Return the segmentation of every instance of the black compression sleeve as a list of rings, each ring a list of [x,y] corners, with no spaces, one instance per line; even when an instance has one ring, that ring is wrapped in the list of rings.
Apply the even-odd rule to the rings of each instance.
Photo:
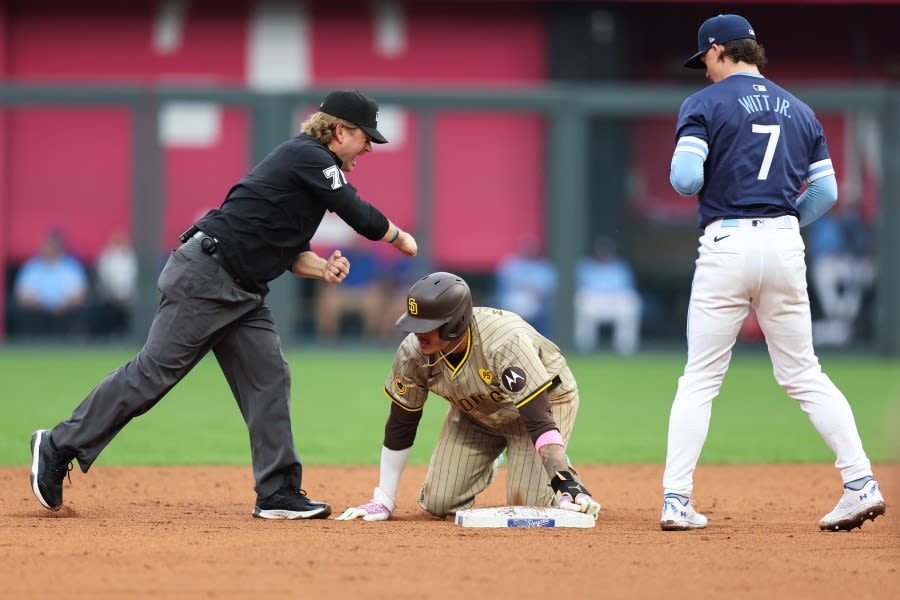
[[[406,410],[394,403],[391,403],[391,410],[385,427],[384,446],[391,450],[403,450],[412,446],[416,437],[417,429],[423,413],[419,410],[414,412]]]
[[[549,396],[545,390],[518,409],[533,442],[537,440],[539,436],[547,431],[558,428],[553,417],[551,412]]]

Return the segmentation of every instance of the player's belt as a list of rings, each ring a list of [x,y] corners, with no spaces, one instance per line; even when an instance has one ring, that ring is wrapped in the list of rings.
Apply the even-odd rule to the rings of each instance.
[[[780,229],[793,229],[793,223],[790,217],[785,215],[777,217],[766,217],[732,218],[722,219],[719,224],[720,228],[735,228],[745,226],[755,227],[768,226],[774,226]]]

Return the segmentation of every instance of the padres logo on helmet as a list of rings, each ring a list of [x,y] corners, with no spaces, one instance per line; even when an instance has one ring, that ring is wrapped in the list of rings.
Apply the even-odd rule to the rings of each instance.
[[[470,289],[463,279],[451,273],[445,272],[436,272],[424,277],[412,285],[407,295],[407,311],[397,319],[396,325],[406,332],[419,334],[437,330],[441,339],[448,340],[456,339],[465,335],[472,320],[473,309]]]

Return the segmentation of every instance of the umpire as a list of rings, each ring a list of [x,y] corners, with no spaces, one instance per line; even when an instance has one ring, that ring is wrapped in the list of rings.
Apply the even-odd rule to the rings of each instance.
[[[271,312],[265,301],[269,282],[287,270],[298,276],[338,284],[344,280],[351,266],[338,249],[325,259],[311,250],[310,241],[327,211],[332,211],[364,238],[387,242],[408,256],[416,256],[417,244],[412,235],[399,229],[376,208],[362,199],[346,178],[360,156],[372,150],[372,143],[388,142],[377,128],[378,104],[357,91],[335,91],[327,95],[319,109],[301,124],[301,134],[282,143],[228,192],[220,208],[211,210],[181,236],[181,244],[170,256],[157,282],[162,297],[144,346],[134,358],[102,380],[66,420],[50,430],[37,430],[32,436],[31,485],[42,506],[54,511],[62,505],[63,482],[76,459],[85,474],[105,447],[132,418],[147,412],[211,350],[215,355],[248,427],[257,499],[252,516],[269,519],[325,518],[332,512],[329,504],[309,499],[301,488],[302,466],[294,446],[290,416],[290,373]]]

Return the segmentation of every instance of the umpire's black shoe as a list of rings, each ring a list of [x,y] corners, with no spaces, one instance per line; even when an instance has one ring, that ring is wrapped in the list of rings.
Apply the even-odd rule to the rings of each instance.
[[[35,431],[31,438],[31,449],[33,457],[30,477],[33,493],[45,508],[56,511],[63,503],[63,482],[72,467],[73,456],[58,450],[53,444],[48,431],[43,429]]]
[[[253,513],[253,517],[268,519],[320,519],[328,517],[332,510],[329,504],[312,500],[307,497],[304,490],[285,488],[265,498],[258,498]]]

